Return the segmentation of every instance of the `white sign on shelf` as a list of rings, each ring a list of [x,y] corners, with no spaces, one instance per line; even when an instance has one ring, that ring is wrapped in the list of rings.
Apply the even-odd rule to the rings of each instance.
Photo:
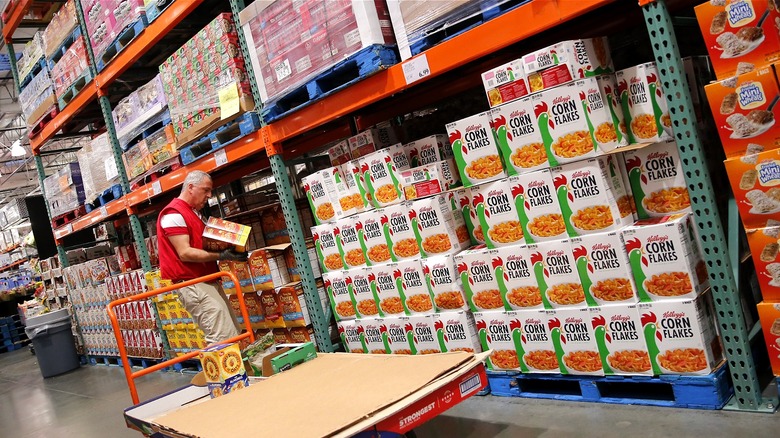
[[[158,181],[155,181],[152,185],[152,195],[155,196],[163,192],[162,191],[161,183],[158,179]]]
[[[215,161],[216,167],[220,167],[228,163],[228,157],[227,157],[225,149],[224,148],[216,151],[214,155],[215,155]]]
[[[108,213],[105,205],[99,208],[101,217],[104,218],[108,217]]]
[[[402,67],[407,85],[429,76],[431,73],[426,54],[421,55],[413,58],[402,64]]]
[[[104,160],[104,164],[106,175],[106,181],[110,181],[118,176],[118,172],[115,159],[114,159],[113,154],[111,157]]]

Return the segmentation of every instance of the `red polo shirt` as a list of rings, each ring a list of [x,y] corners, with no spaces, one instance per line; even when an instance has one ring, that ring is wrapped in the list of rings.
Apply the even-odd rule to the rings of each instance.
[[[205,228],[205,223],[191,206],[179,198],[175,198],[161,211],[157,221],[158,251],[162,278],[177,282],[189,280],[219,271],[216,262],[183,262],[168,238],[177,235],[188,235],[191,248],[203,249],[202,234]],[[165,215],[179,213],[183,219],[185,226],[163,227],[162,222]]]

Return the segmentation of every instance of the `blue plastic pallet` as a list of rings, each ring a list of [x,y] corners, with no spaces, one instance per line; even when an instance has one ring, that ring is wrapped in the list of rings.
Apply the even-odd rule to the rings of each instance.
[[[93,355],[89,355],[89,363],[92,365],[115,366],[122,367],[121,358],[118,356],[111,356]]]
[[[110,62],[113,59],[131,42],[145,29],[148,24],[145,14],[142,14],[139,19],[127,26],[101,54],[96,56],[95,60],[98,72],[102,71]]]
[[[91,203],[85,204],[86,209],[87,213],[88,213],[105,205],[114,200],[118,199],[123,196],[122,190],[120,184],[117,184],[107,189],[100,195],[94,199]]]
[[[68,88],[65,92],[58,96],[58,105],[60,109],[64,109],[92,80],[92,75],[90,70],[88,67]]]
[[[29,74],[22,79],[20,83],[20,89],[24,89],[33,79],[36,75],[40,73],[43,69],[48,67],[47,60],[42,56],[35,64],[35,65]]]
[[[497,396],[518,397],[606,403],[717,410],[725,405],[733,393],[728,368],[725,362],[711,374],[704,376],[663,375],[658,377],[642,376],[613,376],[599,377],[552,374],[514,374],[487,372],[492,394]]]
[[[164,12],[175,0],[152,0],[146,8],[146,14],[147,22],[150,24]],[[162,5],[159,4],[162,3]]]
[[[498,0],[481,0],[481,12],[451,24],[452,17],[447,17],[447,20],[442,20],[441,27],[427,30],[425,35],[421,36],[412,36],[410,39],[416,40],[409,45],[412,55],[416,55],[438,44],[463,33],[491,19],[501,15],[518,7],[529,2],[531,0],[511,0],[498,4]]]
[[[207,134],[185,147],[180,149],[180,156],[182,164],[186,165],[193,162],[246,136],[256,131],[260,128],[260,120],[258,115],[254,111],[250,111],[243,114],[234,120],[222,126]]]
[[[47,63],[50,70],[52,70],[58,61],[64,56],[67,51],[71,46],[81,35],[81,30],[80,26],[76,26],[76,27],[63,41],[55,51],[54,53],[47,58]]]
[[[400,58],[398,54],[396,46],[372,45],[357,52],[346,59],[339,62],[332,67],[277,99],[264,103],[263,118],[267,123],[280,119],[288,114],[368,77],[399,62]]]

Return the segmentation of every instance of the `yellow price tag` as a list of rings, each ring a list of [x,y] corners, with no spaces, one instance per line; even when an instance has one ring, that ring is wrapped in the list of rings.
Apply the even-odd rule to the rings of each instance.
[[[223,120],[228,118],[236,114],[240,111],[240,104],[237,84],[234,82],[219,90],[219,99],[221,118]]]

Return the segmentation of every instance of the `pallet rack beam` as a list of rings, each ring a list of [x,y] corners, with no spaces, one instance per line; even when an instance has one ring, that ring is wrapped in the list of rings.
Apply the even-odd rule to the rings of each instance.
[[[12,45],[12,38],[14,33],[19,27],[23,19],[33,2],[33,0],[19,0],[11,13],[8,20],[4,23],[3,30],[3,36],[5,41],[9,46]]]
[[[741,307],[738,287],[732,270],[727,241],[719,214],[714,191],[710,183],[711,179],[706,163],[706,156],[695,125],[696,117],[671,18],[665,0],[659,0],[643,7],[643,12],[663,86],[688,187],[691,193],[691,201],[700,240],[708,270],[720,330],[730,368],[735,393],[734,400],[729,404],[735,409],[749,411],[762,411],[773,412],[778,398],[762,398],[761,389],[751,353],[748,333]],[[738,251],[732,247],[730,251]]]

